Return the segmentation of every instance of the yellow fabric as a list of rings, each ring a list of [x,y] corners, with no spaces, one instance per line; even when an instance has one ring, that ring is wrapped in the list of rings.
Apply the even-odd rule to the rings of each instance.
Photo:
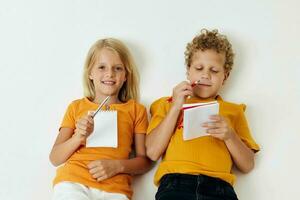
[[[134,134],[145,134],[148,126],[147,112],[144,106],[135,102],[134,100],[129,100],[128,102],[121,104],[113,104],[108,108],[111,110],[117,110],[118,114],[118,147],[116,148],[101,147],[93,148],[87,148],[83,146],[76,151],[67,161],[66,163],[57,169],[57,174],[53,182],[55,184],[64,181],[68,181],[80,183],[90,187],[97,188],[107,192],[120,193],[125,194],[130,199],[132,195],[131,184],[131,176],[127,174],[119,174],[104,181],[98,182],[92,177],[88,171],[87,165],[92,161],[99,159],[128,159],[130,154],[134,136]],[[86,115],[89,110],[96,110],[99,105],[92,102],[85,98],[83,98],[72,102],[69,106],[62,121],[61,127],[66,127],[75,129],[76,120],[80,119],[82,116]]]
[[[180,124],[178,122],[178,125],[170,140],[168,147],[156,172],[154,178],[154,182],[157,186],[160,180],[165,174],[174,173],[194,174],[195,175],[200,174],[209,176],[219,178],[233,185],[235,177],[231,172],[233,162],[229,152],[224,142],[218,139],[208,136],[200,137],[192,140],[184,141],[183,138],[183,128],[179,128]],[[256,152],[259,151],[259,147],[252,138],[244,113],[245,107],[244,103],[239,105],[223,101],[219,95],[216,99],[219,103],[219,114],[229,119],[230,126],[235,130],[245,144]],[[147,135],[163,120],[171,106],[166,97],[156,100],[151,106],[151,113],[152,117],[147,131]],[[193,97],[186,100],[186,103],[195,103],[202,102],[204,101]]]

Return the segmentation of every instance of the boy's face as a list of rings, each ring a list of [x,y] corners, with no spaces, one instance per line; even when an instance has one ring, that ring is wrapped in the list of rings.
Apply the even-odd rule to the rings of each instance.
[[[187,77],[192,83],[196,81],[200,81],[200,84],[198,84],[193,88],[193,92],[195,96],[205,99],[210,98],[215,98],[225,81],[227,77],[224,67],[225,61],[225,53],[218,53],[214,50],[208,49],[203,51],[199,50],[192,55],[192,61],[190,66],[187,70]]]

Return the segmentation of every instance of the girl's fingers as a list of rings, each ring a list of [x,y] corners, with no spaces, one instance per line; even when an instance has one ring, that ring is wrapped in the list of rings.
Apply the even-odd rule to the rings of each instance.
[[[108,176],[104,174],[104,175],[101,176],[97,178],[97,182],[99,182],[108,178]]]
[[[75,134],[79,135],[77,134],[84,136],[86,136],[86,131],[83,131],[79,129],[77,129],[75,130]]]
[[[87,165],[88,169],[90,169],[94,168],[98,166],[98,161],[96,160],[97,161],[93,161],[91,162]]]
[[[94,123],[93,114],[89,114],[84,117],[84,118],[89,124],[93,124]]]
[[[102,176],[101,173],[94,173],[96,174],[92,174],[92,177],[96,179]]]
[[[90,175],[91,174],[94,174],[98,172],[100,170],[96,167],[92,168],[89,170]]]
[[[78,121],[76,125],[77,128],[81,129],[86,131],[92,129],[93,128],[93,124],[89,123],[88,121],[82,120],[80,121]]]

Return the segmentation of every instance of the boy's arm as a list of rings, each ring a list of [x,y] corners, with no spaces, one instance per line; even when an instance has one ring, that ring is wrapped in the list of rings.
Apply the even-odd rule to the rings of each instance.
[[[254,152],[244,144],[237,134],[232,130],[232,136],[228,139],[224,141],[229,151],[234,162],[238,169],[244,173],[247,173],[251,171],[254,167]]]
[[[146,137],[146,143],[147,155],[151,160],[156,161],[158,160],[165,151],[169,143],[170,139],[173,134],[177,121],[178,116],[179,116],[181,106],[180,108],[179,108],[175,106],[172,106],[166,116],[159,125],[150,132]]]
[[[207,128],[207,133],[213,137],[217,138],[224,141],[228,149],[235,164],[238,168],[242,172],[246,173],[250,171],[254,168],[254,153],[251,149],[247,147],[237,134],[234,129],[229,126],[228,120],[227,120],[223,117],[219,115],[215,115],[210,117],[211,121],[203,124],[202,126],[206,128]]]
[[[170,139],[174,132],[178,117],[180,113],[181,109],[186,97],[192,95],[192,87],[190,83],[186,81],[182,81],[184,82],[179,83],[173,90],[172,100],[173,102],[171,107],[167,114],[160,124],[149,133],[146,138],[146,143],[147,155],[150,159],[154,161],[158,160],[165,151],[169,143]]]

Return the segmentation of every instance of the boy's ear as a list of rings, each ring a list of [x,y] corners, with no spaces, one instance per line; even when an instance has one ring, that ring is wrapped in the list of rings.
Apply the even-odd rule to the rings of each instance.
[[[224,76],[224,79],[222,84],[224,85],[226,80],[228,79],[230,72],[226,72]]]
[[[189,75],[189,67],[186,67],[186,76],[188,79]]]

